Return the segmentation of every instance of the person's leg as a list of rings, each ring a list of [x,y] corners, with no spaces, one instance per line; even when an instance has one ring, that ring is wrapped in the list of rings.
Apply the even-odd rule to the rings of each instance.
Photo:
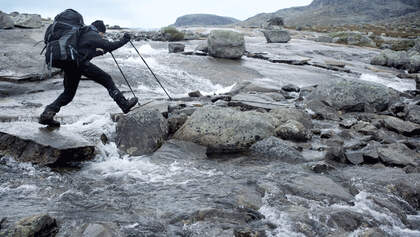
[[[54,120],[53,118],[59,111],[61,107],[66,105],[70,103],[73,99],[76,93],[79,84],[80,78],[80,70],[76,67],[71,66],[64,68],[64,79],[63,83],[64,87],[64,90],[59,96],[56,100],[46,107],[43,113],[41,114],[39,122],[42,124],[54,126],[60,126],[59,122]]]
[[[124,113],[128,113],[132,107],[133,107],[137,104],[138,100],[136,97],[127,100],[116,86],[112,79],[110,75],[92,63],[88,63],[81,68],[81,74],[85,76],[89,79],[95,81],[103,86],[107,89],[109,94],[120,107]]]

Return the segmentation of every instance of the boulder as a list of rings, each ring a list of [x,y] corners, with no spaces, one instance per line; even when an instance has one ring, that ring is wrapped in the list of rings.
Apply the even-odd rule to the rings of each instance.
[[[184,44],[180,43],[169,43],[168,46],[169,53],[173,53],[184,52],[185,46]]]
[[[203,146],[196,144],[192,142],[185,141],[172,139],[163,144],[161,148],[160,148],[153,154],[152,158],[157,158],[181,160],[198,160],[207,159],[207,148]]]
[[[357,229],[366,222],[363,215],[359,213],[349,210],[344,210],[346,209],[342,210],[325,210],[328,212],[327,225],[334,228],[341,228],[345,230],[346,231],[354,231]]]
[[[351,164],[358,165],[364,162],[363,153],[364,152],[356,151],[348,151],[344,153],[346,158]]]
[[[58,231],[58,227],[55,219],[51,217],[47,214],[41,214],[30,217],[25,218],[15,223],[13,227],[2,232],[0,232],[0,236],[26,237],[41,236],[54,236]]]
[[[276,128],[275,132],[277,136],[281,137],[281,138],[286,140],[301,141],[305,141],[310,140],[312,136],[309,130],[305,128],[305,126],[301,123],[295,120],[288,120],[287,122],[283,124]]]
[[[238,152],[247,150],[254,143],[267,137],[274,135],[274,129],[278,124],[278,120],[267,114],[254,111],[249,111],[243,112],[228,108],[222,108],[214,106],[207,106],[196,110],[180,129],[175,134],[173,138],[194,142],[208,147],[208,152]]]
[[[381,84],[370,82],[350,80],[344,79],[336,82],[332,81],[323,83],[318,86],[307,98],[308,101],[314,100],[321,101],[334,108],[337,110],[348,112],[380,112],[385,110],[392,104],[399,100],[398,92]]]
[[[377,148],[378,154],[382,162],[387,164],[401,166],[405,166],[410,165],[417,166],[416,159],[420,158],[418,154],[414,151],[410,150],[406,145],[399,143],[394,143],[387,146]]]
[[[407,120],[412,122],[415,123],[420,124],[420,105],[409,105],[408,108]]]
[[[12,16],[13,21],[15,26],[25,28],[38,28],[42,27],[42,20],[40,15],[36,14],[27,14],[23,13],[25,14],[19,14],[15,16]]]
[[[201,51],[205,53],[208,53],[208,42],[206,41],[201,43],[194,49],[197,51]]]
[[[409,73],[416,73],[420,72],[420,55],[415,55],[411,57],[410,58],[410,64],[408,69]]]
[[[382,122],[385,127],[390,130],[397,132],[406,136],[409,136],[420,135],[420,125],[413,123],[409,121],[405,121],[395,117],[387,116],[388,117],[384,118]]]
[[[291,39],[289,32],[285,30],[265,30],[263,31],[262,31],[266,39],[267,43],[286,43],[290,41]]]
[[[312,123],[311,116],[303,110],[294,108],[290,108],[282,107],[281,108],[277,108],[270,111],[270,114],[274,117],[280,120],[281,123],[285,123],[290,120],[294,120],[297,121],[303,125],[307,129],[311,129],[313,125]]]
[[[82,136],[64,128],[54,129],[44,128],[37,124],[28,122],[15,122],[13,123],[3,123],[0,127],[0,151],[14,156],[17,161],[24,162],[29,162],[40,165],[46,165],[55,166],[75,162],[88,160],[93,158],[95,149],[94,145],[89,142]]]
[[[279,30],[283,28],[284,24],[284,19],[281,17],[274,17],[270,19],[262,26],[264,29],[273,30]]]
[[[125,152],[131,155],[136,156],[152,153],[161,146],[168,136],[168,123],[167,121],[158,110],[144,108],[146,109],[137,109],[121,117],[118,121],[116,128],[116,142],[118,147]]]
[[[299,162],[305,162],[304,157],[295,149],[289,146],[282,140],[278,138],[272,136],[267,138],[252,145],[250,149],[254,155],[258,155],[269,158],[277,159],[286,162],[290,162],[294,163]]]
[[[245,52],[245,43],[244,36],[241,34],[233,31],[223,30],[215,30],[210,33],[208,40],[208,46],[209,54],[214,57],[221,58],[236,59],[240,59]]]
[[[7,14],[0,11],[0,29],[9,29],[14,27],[14,22],[11,17]]]

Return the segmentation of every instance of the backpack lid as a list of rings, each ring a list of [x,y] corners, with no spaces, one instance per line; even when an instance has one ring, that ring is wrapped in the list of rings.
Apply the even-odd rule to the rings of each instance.
[[[57,21],[66,23],[71,25],[80,27],[84,25],[84,23],[82,15],[76,11],[72,9],[66,9],[66,10],[57,15],[54,20]]]

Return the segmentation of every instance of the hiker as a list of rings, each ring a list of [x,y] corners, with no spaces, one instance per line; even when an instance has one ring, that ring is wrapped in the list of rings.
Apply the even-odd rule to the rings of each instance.
[[[64,92],[52,103],[45,108],[44,112],[40,115],[39,122],[40,124],[52,126],[60,126],[59,122],[53,119],[57,112],[58,113],[61,107],[70,103],[73,99],[75,95],[82,75],[100,84],[106,88],[108,92],[124,113],[128,113],[133,106],[135,106],[138,101],[136,97],[127,100],[119,89],[115,85],[110,75],[108,74],[89,61],[93,58],[115,50],[121,47],[130,41],[130,35],[126,32],[120,41],[111,42],[103,38],[106,28],[102,20],[97,20],[89,26],[85,27],[81,33],[78,45],[78,53],[81,59],[78,64],[63,65],[64,75]]]

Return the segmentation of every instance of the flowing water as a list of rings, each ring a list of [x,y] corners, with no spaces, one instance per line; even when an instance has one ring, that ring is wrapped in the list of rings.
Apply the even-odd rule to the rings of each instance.
[[[123,236],[231,236],[234,226],[242,225],[265,229],[268,236],[326,236],[334,232],[335,228],[328,225],[324,215],[327,210],[350,210],[369,218],[375,226],[394,236],[420,236],[420,228],[412,229],[401,221],[400,217],[387,209],[379,206],[371,200],[372,196],[395,199],[400,198],[380,190],[375,192],[370,179],[343,178],[348,185],[357,187],[360,192],[355,195],[353,203],[312,200],[304,195],[284,193],[282,188],[288,178],[303,176],[311,172],[306,165],[287,164],[278,161],[243,155],[212,157],[208,159],[182,159],[172,155],[155,157],[148,156],[134,157],[120,154],[113,140],[115,125],[110,116],[117,108],[104,89],[91,82],[82,81],[74,102],[60,112],[60,118],[67,123],[62,127],[80,134],[97,146],[97,154],[94,160],[82,163],[76,168],[54,170],[25,163],[18,163],[6,156],[0,159],[0,217],[7,217],[11,222],[32,214],[49,213],[57,218],[61,227],[58,236],[69,236],[84,223],[115,223]],[[261,37],[247,39],[248,50],[254,52],[267,52],[289,56],[296,55],[316,60],[333,59],[349,63],[351,69],[359,72],[362,76],[334,72],[308,66],[295,66],[283,64],[273,64],[263,60],[245,58],[240,61],[235,61],[167,53],[167,44],[160,42],[137,42],[136,45],[164,86],[173,97],[180,97],[193,90],[199,90],[205,94],[222,93],[228,91],[236,83],[246,80],[261,80],[277,86],[292,83],[302,86],[309,86],[325,80],[339,80],[344,77],[379,82],[400,90],[414,89],[414,83],[394,78],[391,74],[371,72],[365,68],[370,57],[378,52],[362,48],[322,45],[307,40],[294,40],[288,45],[266,45]],[[114,52],[135,91],[142,101],[159,98],[164,99],[165,95],[133,49],[128,45]],[[16,115],[23,121],[32,121],[43,108],[22,106],[22,100],[45,105],[61,92],[61,79],[55,79],[56,89],[7,99],[2,114]],[[105,56],[93,62],[108,71],[124,90],[128,91],[111,57]],[[224,210],[219,218],[195,222],[181,221],[190,219],[196,211],[209,209]],[[266,217],[254,217],[252,221],[244,222],[232,214],[232,219],[227,213],[245,213],[250,217],[254,209]],[[367,227],[361,226],[355,230],[347,232],[347,236],[358,236]],[[99,140],[101,134],[107,135],[112,142],[105,145]],[[186,42],[186,50],[193,50],[199,41]],[[307,227],[309,232],[299,231],[298,225]],[[341,178],[341,172],[331,173],[332,177]],[[420,219],[420,215],[408,215],[409,219]],[[384,170],[384,175],[400,171]],[[355,169],[353,173],[356,177],[359,171]]]

